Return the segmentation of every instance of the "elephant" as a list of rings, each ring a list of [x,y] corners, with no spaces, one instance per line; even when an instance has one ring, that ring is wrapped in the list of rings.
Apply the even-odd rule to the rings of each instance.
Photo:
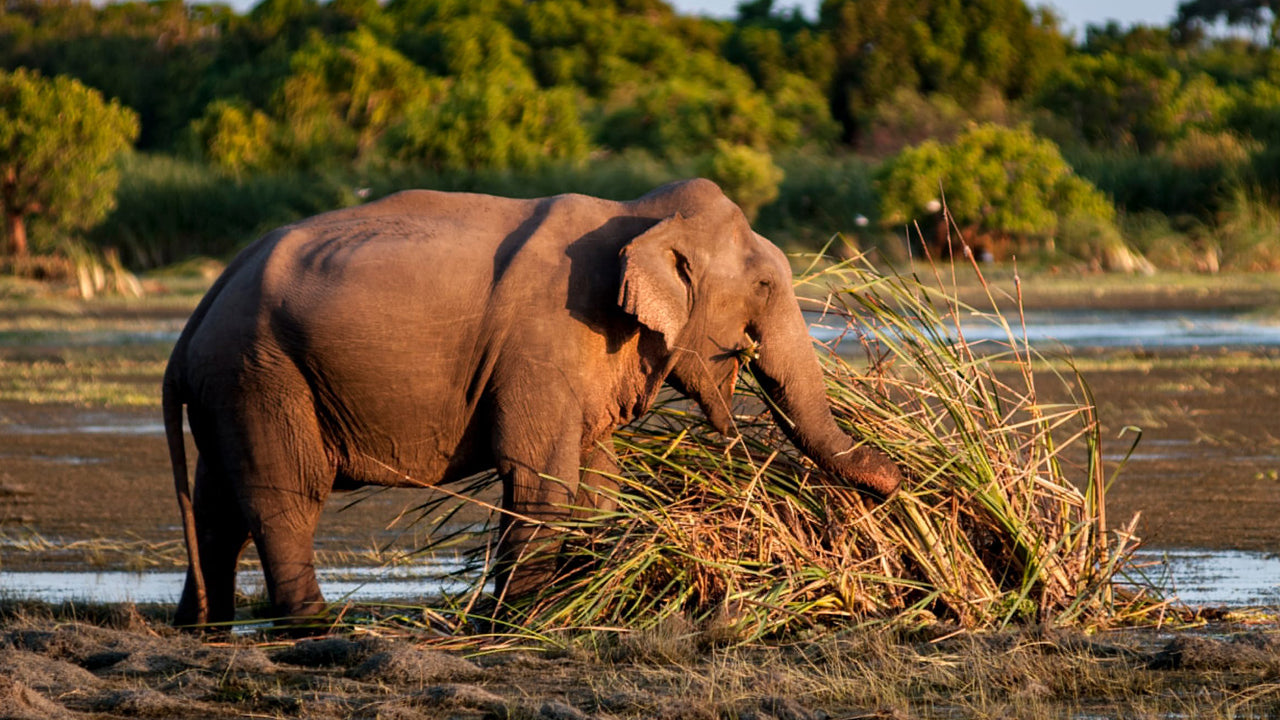
[[[260,557],[273,618],[322,618],[325,608],[314,567],[313,536],[329,493],[371,485],[427,488],[496,469],[503,487],[494,589],[499,602],[527,596],[548,580],[547,564],[519,562],[533,548],[558,542],[547,521],[570,517],[589,491],[606,489],[617,472],[610,434],[649,409],[664,381],[696,404],[719,434],[736,434],[730,403],[741,364],[749,361],[786,436],[825,473],[878,501],[893,496],[903,477],[887,456],[842,432],[831,415],[820,364],[793,289],[789,263],[780,249],[753,231],[740,209],[710,180],[692,179],[663,186],[633,201],[612,201],[573,193],[529,200],[415,189],[302,220],[263,235],[234,258],[200,301],[173,348],[163,379],[163,414],[190,565],[174,622],[187,627],[232,620],[237,559],[252,540]],[[184,408],[197,452],[193,489],[189,483],[183,423]]]

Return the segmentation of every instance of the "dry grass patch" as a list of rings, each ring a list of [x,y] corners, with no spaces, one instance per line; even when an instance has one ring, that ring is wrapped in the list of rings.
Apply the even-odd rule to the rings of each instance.
[[[736,409],[741,438],[728,443],[682,401],[667,402],[614,436],[621,469],[616,512],[563,526],[580,561],[523,608],[521,636],[554,643],[583,630],[606,628],[649,634],[677,616],[691,628],[686,641],[697,648],[869,623],[911,627],[945,620],[966,629],[999,628],[1015,622],[1094,627],[1129,621],[1151,609],[1150,598],[1117,595],[1114,582],[1136,546],[1132,519],[1114,528],[1107,524],[1100,430],[1093,400],[1081,378],[1062,372],[1036,373],[1045,364],[1024,340],[1019,315],[1000,313],[997,291],[986,285],[987,308],[961,303],[940,277],[884,276],[860,259],[835,265],[814,265],[799,281],[807,306],[832,328],[823,354],[830,397],[838,422],[855,437],[884,451],[902,467],[910,479],[895,500],[875,508],[850,488],[834,485],[784,439],[766,410],[768,400],[745,372]],[[1036,384],[1047,381],[1067,388],[1068,403],[1042,403]],[[969,340],[976,327],[998,339]],[[465,596],[458,607],[477,607]]]

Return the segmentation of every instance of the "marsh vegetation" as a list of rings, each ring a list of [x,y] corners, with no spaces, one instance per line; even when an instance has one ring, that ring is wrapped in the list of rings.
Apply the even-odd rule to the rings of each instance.
[[[1014,276],[997,274],[984,283],[962,267],[955,276],[888,277],[854,265],[817,275],[807,295],[827,325],[858,321],[827,361],[839,418],[907,466],[914,481],[896,502],[877,511],[813,476],[757,415],[763,410],[748,381],[737,412],[745,437],[730,448],[677,403],[618,436],[625,478],[619,500],[628,520],[571,529],[593,540],[580,546],[609,570],[594,576],[569,575],[528,609],[539,632],[477,637],[466,593],[345,607],[343,637],[329,651],[303,643],[299,656],[251,634],[204,647],[161,627],[172,607],[36,606],[11,598],[5,602],[4,663],[30,668],[2,690],[53,717],[60,707],[103,714],[276,712],[297,715],[551,716],[569,711],[602,716],[819,717],[818,712],[876,717],[1075,716],[1079,714],[1261,716],[1275,710],[1276,664],[1271,615],[1247,608],[1186,610],[1108,583],[1139,535],[1153,548],[1274,548],[1274,413],[1276,349],[1244,346],[1220,352],[1077,350],[1073,359],[1023,341]],[[178,569],[183,563],[156,413],[158,382],[171,333],[197,297],[178,292],[126,303],[25,300],[6,309],[0,342],[6,463],[0,497],[4,568]],[[320,562],[332,567],[405,563],[441,535],[417,516],[422,494],[386,491],[332,504],[321,525]],[[1177,297],[1182,306],[1269,315],[1275,289],[1244,275],[1230,287],[1091,284],[1096,303],[1133,309]],[[1024,306],[1052,309],[1076,291],[1073,279],[1020,277]],[[959,343],[955,321],[999,327],[997,342]],[[437,675],[435,649],[472,658],[476,669]],[[489,509],[465,504],[453,527],[483,522]],[[1144,430],[1135,453],[1118,432],[1131,424]],[[378,671],[358,669],[382,652],[398,658]],[[1159,580],[1159,567],[1139,568],[1147,579]],[[259,658],[244,672],[235,658]],[[68,676],[88,689],[71,694]]]

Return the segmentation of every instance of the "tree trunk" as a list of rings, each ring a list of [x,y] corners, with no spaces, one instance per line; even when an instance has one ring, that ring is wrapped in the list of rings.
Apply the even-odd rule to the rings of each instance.
[[[6,216],[6,227],[10,253],[16,257],[26,257],[28,253],[28,244],[24,216],[20,213],[8,212]]]

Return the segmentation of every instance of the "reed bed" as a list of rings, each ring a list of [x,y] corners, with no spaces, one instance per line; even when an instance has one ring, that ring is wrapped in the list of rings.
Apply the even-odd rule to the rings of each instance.
[[[520,607],[522,625],[549,634],[584,629],[669,627],[674,617],[708,640],[743,641],[848,625],[950,622],[965,629],[1001,627],[1017,621],[1092,627],[1133,620],[1154,605],[1141,593],[1117,594],[1115,580],[1137,546],[1133,519],[1113,529],[1107,523],[1100,428],[1086,383],[1073,373],[1045,371],[1067,402],[1041,402],[1038,354],[1028,346],[1020,317],[997,312],[996,291],[988,286],[982,309],[961,302],[942,277],[882,275],[860,258],[833,265],[816,261],[797,281],[807,310],[819,314],[831,337],[821,350],[834,414],[851,435],[886,452],[909,478],[895,499],[878,507],[826,477],[786,441],[766,410],[767,400],[746,372],[738,387],[738,438],[728,443],[688,403],[672,398],[614,436],[620,469],[615,510],[565,525],[571,560],[559,579]]]

